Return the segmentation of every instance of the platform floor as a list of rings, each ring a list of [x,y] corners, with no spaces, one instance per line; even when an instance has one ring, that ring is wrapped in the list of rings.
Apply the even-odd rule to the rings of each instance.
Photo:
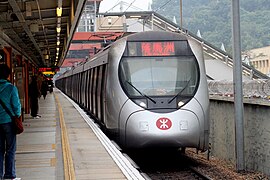
[[[17,137],[16,167],[17,177],[23,178],[21,180],[51,180],[76,179],[81,180],[116,179],[118,180],[131,179],[126,177],[123,172],[111,156],[84,119],[67,98],[59,91],[55,90],[52,94],[48,94],[45,100],[40,97],[39,104],[39,113],[42,117],[36,120],[28,115],[25,115],[24,122],[25,131]]]

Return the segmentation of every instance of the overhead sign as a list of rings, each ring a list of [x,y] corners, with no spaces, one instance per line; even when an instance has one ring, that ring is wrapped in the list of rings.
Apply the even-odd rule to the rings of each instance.
[[[42,74],[47,75],[54,75],[55,73],[56,72],[48,71],[44,71],[46,72],[42,72]]]
[[[47,72],[51,71],[55,72],[60,70],[59,67],[42,67],[37,70],[40,72]]]
[[[166,56],[175,55],[175,53],[174,42],[142,42],[141,45],[142,51],[142,55],[145,56]]]

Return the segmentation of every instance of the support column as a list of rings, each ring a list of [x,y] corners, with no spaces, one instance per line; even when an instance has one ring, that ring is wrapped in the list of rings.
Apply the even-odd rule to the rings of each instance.
[[[16,55],[16,59],[15,57],[13,64],[14,64],[14,85],[17,87],[22,108],[24,109],[25,93],[24,85],[25,81],[24,83],[23,73],[22,56],[20,55]]]
[[[4,49],[3,49],[6,55],[6,62],[5,62],[7,65],[12,71],[12,72],[8,79],[12,84],[14,83],[14,79],[12,78],[13,76],[13,72],[12,68],[13,70],[11,57],[12,51],[13,50],[9,47],[4,47]]]
[[[29,92],[28,86],[29,84],[29,64],[28,60],[23,60],[23,71],[24,83],[25,81],[24,85],[25,99],[24,101],[25,113],[28,114],[30,113],[29,98],[28,92]]]

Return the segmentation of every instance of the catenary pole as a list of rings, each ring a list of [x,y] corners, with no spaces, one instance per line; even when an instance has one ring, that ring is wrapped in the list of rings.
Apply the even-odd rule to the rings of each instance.
[[[233,42],[233,49],[234,69],[233,73],[234,89],[234,96],[235,118],[235,135],[236,145],[235,149],[236,153],[236,168],[238,172],[243,171],[245,170],[244,149],[244,135],[243,106],[243,102],[242,81],[242,69],[241,50],[241,46],[240,25],[240,17],[239,4],[239,0],[232,0],[232,20]]]
[[[183,11],[182,0],[180,0],[180,17],[181,15],[180,20],[180,24],[181,30],[183,27],[183,16],[182,18],[183,14]]]

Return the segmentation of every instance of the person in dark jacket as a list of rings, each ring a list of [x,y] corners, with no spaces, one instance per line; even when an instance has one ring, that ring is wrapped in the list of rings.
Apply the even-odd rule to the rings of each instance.
[[[48,85],[47,80],[43,80],[41,86],[41,94],[45,100],[47,93],[48,89]]]
[[[30,108],[31,110],[30,115],[34,118],[39,118],[42,116],[38,115],[39,104],[38,106],[38,98],[40,97],[40,93],[37,83],[37,78],[36,76],[32,76],[32,80],[29,86],[29,92],[30,104]]]
[[[2,106],[0,103],[0,179],[21,179],[16,177],[15,161],[16,143],[16,134],[15,129],[10,116]],[[4,64],[0,64],[0,96],[1,100],[10,111],[13,115],[19,117],[21,114],[21,106],[17,88],[6,80],[11,72],[8,66]],[[5,161],[5,166],[4,164]]]

